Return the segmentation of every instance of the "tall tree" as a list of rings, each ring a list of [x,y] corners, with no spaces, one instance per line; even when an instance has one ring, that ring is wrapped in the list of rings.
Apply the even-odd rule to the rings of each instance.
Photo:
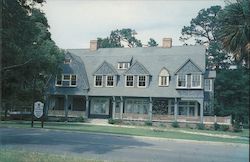
[[[38,9],[34,7],[36,4],[44,2],[41,0],[4,0],[3,3],[2,32],[2,64],[1,68],[2,96],[5,104],[14,105],[18,104],[27,105],[31,103],[32,94],[35,80],[38,85],[35,94],[42,96],[42,91],[44,86],[50,75],[59,71],[59,63],[63,58],[63,54],[62,52],[51,39],[50,34],[48,30],[49,26],[45,15]]]
[[[221,47],[221,45],[218,41],[216,36],[216,32],[218,21],[216,17],[221,9],[221,7],[219,6],[211,6],[210,8],[206,9],[201,9],[196,17],[192,19],[189,26],[184,26],[181,32],[182,36],[181,35],[180,40],[184,42],[186,45],[190,41],[194,41],[194,43],[204,45],[208,47],[207,53],[206,54],[207,68],[216,68],[214,69],[223,68],[227,68],[229,63],[230,63],[229,56]],[[217,54],[219,54],[219,58],[218,56]],[[224,61],[227,60],[226,62]]]
[[[111,31],[110,36],[106,38],[102,39],[103,38],[97,38],[99,48],[115,48],[124,47],[124,45],[126,45],[131,48],[132,47],[142,47],[142,44],[140,40],[139,40],[135,37],[136,33],[136,31],[129,28],[123,28],[125,29]]]
[[[151,47],[153,47],[158,46],[157,42],[152,38],[150,38],[148,42],[148,46]]]
[[[248,123],[249,125],[249,89],[249,76],[248,72],[249,71],[244,68],[238,68],[240,69],[228,70],[222,69],[217,71],[218,74],[215,83],[215,114],[224,116],[225,115],[232,115],[233,119],[237,122]]]
[[[218,21],[219,23],[217,31],[219,40],[222,42],[223,48],[224,48],[229,52],[233,53],[234,57],[238,62],[240,65],[244,59],[244,61],[249,69],[250,63],[250,10],[250,4],[249,0],[237,0],[237,2],[236,3],[232,3],[226,6],[225,7],[224,9],[219,12],[218,17]]]

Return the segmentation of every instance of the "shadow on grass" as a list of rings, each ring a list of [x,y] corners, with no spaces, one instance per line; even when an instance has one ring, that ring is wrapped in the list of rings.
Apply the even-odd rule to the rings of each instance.
[[[135,138],[131,137],[125,137],[113,136],[102,134],[94,134],[86,133],[72,132],[54,131],[52,130],[48,131],[39,129],[35,129],[7,128],[1,128],[0,141],[1,146],[8,146],[19,147],[38,150],[40,151],[57,153],[62,152],[74,153],[78,154],[82,154],[86,152],[96,154],[104,154],[116,150],[125,148],[138,147],[152,146],[152,144],[147,143],[140,141]]]

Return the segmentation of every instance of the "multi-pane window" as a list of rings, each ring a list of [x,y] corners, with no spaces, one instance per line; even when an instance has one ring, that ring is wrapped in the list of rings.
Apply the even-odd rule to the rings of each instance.
[[[114,76],[107,76],[106,79],[106,86],[109,87],[113,87],[114,85]]]
[[[70,64],[71,60],[70,58],[65,58],[64,63],[65,64]]]
[[[168,86],[169,84],[169,72],[164,68],[163,68],[160,73],[159,76],[159,86]]]
[[[63,74],[62,76],[58,75],[56,78],[56,86],[66,86],[64,87],[71,86],[77,86],[77,75],[73,74]]]
[[[205,91],[212,91],[212,79],[205,79],[205,81],[204,85]]]
[[[130,63],[128,62],[121,62],[119,63],[118,64],[118,69],[128,69],[130,67]]]
[[[65,86],[69,86],[70,84],[70,74],[64,74],[63,77],[63,85]]]
[[[97,87],[101,87],[102,85],[103,80],[103,76],[99,75],[98,75],[96,76],[95,77],[95,86]]]
[[[146,87],[146,76],[138,76],[138,87]]]
[[[187,87],[187,79],[186,75],[178,75],[177,78],[177,87],[185,87],[183,88]]]
[[[126,114],[134,113],[132,114],[148,114],[149,108],[149,101],[145,99],[128,99],[125,101],[125,105],[124,112]]]
[[[70,84],[72,86],[76,86],[76,81],[77,81],[76,77],[77,79],[76,75],[71,75],[71,79]]]
[[[126,76],[126,87],[133,87],[134,85],[134,76],[128,75],[130,76]]]
[[[160,81],[159,79],[159,85],[162,86],[168,86],[169,84],[169,77],[167,76],[161,76],[159,77]]]
[[[61,75],[57,75],[56,78],[56,86],[62,86],[62,76]]]
[[[196,88],[200,88],[201,86],[201,75],[199,74],[192,74],[191,77],[191,87]]]

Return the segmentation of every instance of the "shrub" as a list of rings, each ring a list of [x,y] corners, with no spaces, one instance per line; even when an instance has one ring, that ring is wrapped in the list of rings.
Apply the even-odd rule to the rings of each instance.
[[[241,130],[240,125],[239,123],[235,123],[233,126],[233,131],[236,132],[242,132],[242,128]]]
[[[152,126],[153,122],[152,124],[152,121],[145,121],[144,124],[146,126]]]
[[[205,125],[203,123],[199,123],[196,125],[197,129],[202,130],[206,129],[205,128]]]
[[[220,129],[220,125],[216,122],[214,124],[214,130],[219,130]]]
[[[108,121],[109,124],[121,124],[122,122],[122,120],[120,119],[115,119],[109,118]]]
[[[221,125],[220,128],[220,130],[224,131],[228,131],[229,130],[229,126],[227,125]]]
[[[166,125],[162,123],[161,124],[160,122],[159,127],[166,127]]]
[[[174,128],[179,128],[180,127],[178,122],[176,121],[175,121],[170,125]]]

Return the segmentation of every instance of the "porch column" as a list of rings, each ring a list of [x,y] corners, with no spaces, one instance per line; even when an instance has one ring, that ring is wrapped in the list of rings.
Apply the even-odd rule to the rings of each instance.
[[[152,97],[148,98],[150,99],[149,104],[149,112],[148,113],[149,117],[149,121],[152,121]]]
[[[171,115],[171,100],[169,98],[168,103],[168,115]]]
[[[198,115],[198,102],[196,100],[195,105],[195,117],[199,116]]]
[[[175,98],[174,107],[174,120],[177,121],[178,109],[178,103],[177,98]]]
[[[88,118],[89,110],[89,97],[87,96],[85,96],[86,100],[86,105],[85,106],[86,108],[85,113],[85,117]]]
[[[49,97],[50,97],[47,93],[45,96],[45,104],[44,115],[47,116],[48,116],[49,102]]]
[[[120,119],[124,118],[122,117],[123,113],[123,97],[120,97]]]
[[[115,110],[116,106],[115,97],[113,95],[112,100],[112,119],[115,119]]]
[[[189,109],[190,109],[188,104],[187,111],[187,117],[189,117]]]
[[[65,95],[64,102],[65,100],[64,104],[65,118],[67,122],[68,119],[68,95]]]
[[[203,100],[199,102],[200,104],[200,123],[203,123],[203,107],[204,103],[203,105]]]

